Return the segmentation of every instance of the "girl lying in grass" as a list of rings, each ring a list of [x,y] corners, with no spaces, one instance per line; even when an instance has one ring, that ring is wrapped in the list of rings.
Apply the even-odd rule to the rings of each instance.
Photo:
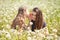
[[[25,7],[20,7],[18,10],[18,14],[17,15],[13,21],[13,24],[12,22],[11,28],[17,29],[16,28],[16,26],[18,26],[20,31],[26,28],[26,25],[25,20],[27,16],[27,11]]]
[[[30,19],[33,24],[30,26],[32,26],[31,29],[33,32],[35,29],[39,29],[38,30],[45,27],[46,25],[46,24],[43,20],[43,15],[41,10],[40,10],[36,7],[34,8],[33,9],[30,15]]]

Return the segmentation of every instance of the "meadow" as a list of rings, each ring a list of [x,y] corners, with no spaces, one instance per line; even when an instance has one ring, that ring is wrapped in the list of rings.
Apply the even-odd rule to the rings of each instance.
[[[0,40],[59,40],[60,36],[59,38],[60,34],[60,0],[0,0]],[[39,30],[35,30],[35,32],[29,31],[31,30],[22,32],[21,33],[16,30],[18,29],[11,29],[11,25],[13,20],[17,14],[18,10],[18,8],[21,6],[27,6],[28,10],[30,11],[35,7],[39,7],[40,9],[41,11],[42,9],[44,20],[45,20],[47,25],[45,26],[47,27]],[[26,20],[26,22],[27,22],[27,21]]]

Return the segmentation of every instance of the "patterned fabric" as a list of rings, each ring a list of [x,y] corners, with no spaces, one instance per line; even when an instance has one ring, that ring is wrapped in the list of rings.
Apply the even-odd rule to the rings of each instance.
[[[31,30],[34,31],[35,25],[35,21],[31,20],[32,23],[33,21],[33,24]],[[44,21],[43,26],[42,28],[46,27],[46,23]]]
[[[31,30],[34,31],[35,25],[35,21],[31,20],[31,22],[33,22]]]

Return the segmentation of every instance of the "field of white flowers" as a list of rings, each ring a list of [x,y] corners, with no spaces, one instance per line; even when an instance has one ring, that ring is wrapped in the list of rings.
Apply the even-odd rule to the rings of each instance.
[[[60,34],[60,0],[0,0],[0,40],[60,40],[59,38]],[[31,9],[37,6],[38,7],[42,10],[44,18],[44,19],[46,22],[47,26],[44,28],[39,30],[35,30],[35,32],[33,32],[30,30],[25,30],[22,32],[17,31],[17,29],[13,29],[9,28],[11,27],[11,24],[17,13],[18,9],[20,6],[28,6],[26,7],[30,10],[28,11],[31,11]],[[27,21],[26,20],[26,22],[27,22]]]

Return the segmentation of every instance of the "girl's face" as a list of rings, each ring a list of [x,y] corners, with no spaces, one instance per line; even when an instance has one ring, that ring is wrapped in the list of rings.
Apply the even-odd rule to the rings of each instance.
[[[28,10],[26,9],[24,9],[24,15],[27,16],[28,16]]]
[[[34,20],[35,22],[36,16],[36,12],[32,11],[31,16],[31,20]]]

